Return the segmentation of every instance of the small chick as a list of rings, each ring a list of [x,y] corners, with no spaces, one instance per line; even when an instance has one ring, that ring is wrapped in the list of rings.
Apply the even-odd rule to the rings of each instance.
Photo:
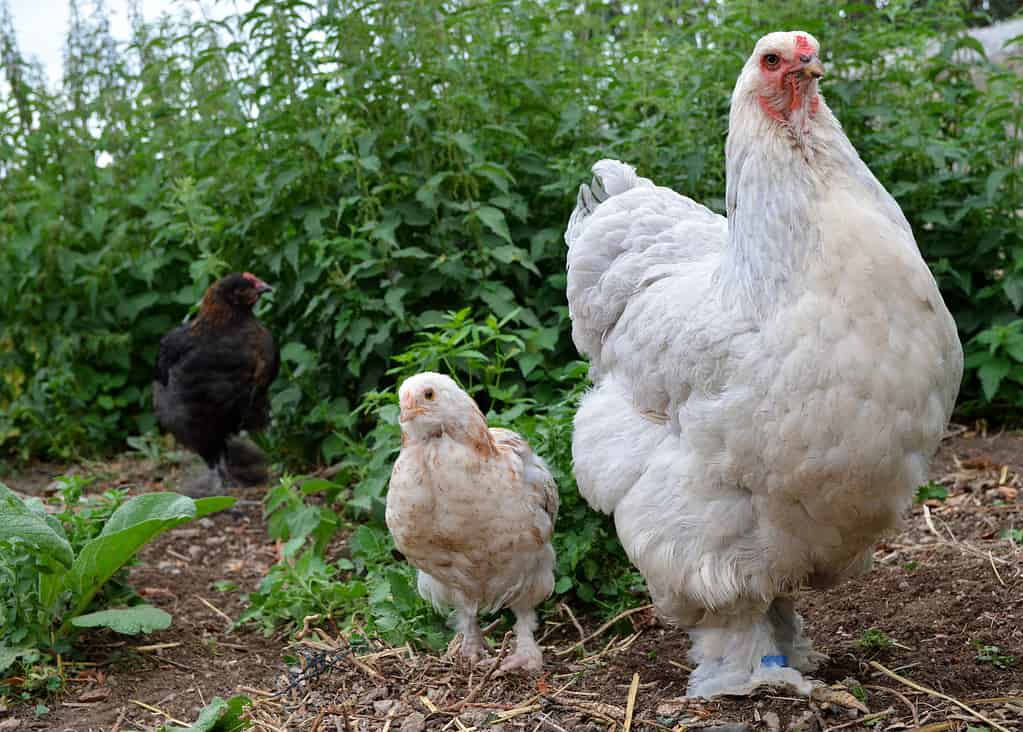
[[[399,389],[402,449],[393,469],[387,497],[386,520],[397,548],[418,571],[418,591],[437,608],[454,608],[457,629],[464,635],[460,653],[475,663],[488,655],[476,615],[509,607],[515,614],[516,651],[501,664],[500,672],[513,670],[540,671],[543,655],[533,636],[536,625],[535,608],[553,592],[555,554],[551,541],[559,503],[558,489],[546,465],[521,436],[507,429],[490,429],[474,400],[446,375],[424,371],[406,380]]]

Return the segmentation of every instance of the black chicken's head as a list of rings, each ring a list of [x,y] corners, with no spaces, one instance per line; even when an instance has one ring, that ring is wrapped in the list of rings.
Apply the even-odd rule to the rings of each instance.
[[[272,287],[251,273],[230,273],[212,285],[208,293],[217,303],[233,307],[252,308],[262,294],[271,291]]]

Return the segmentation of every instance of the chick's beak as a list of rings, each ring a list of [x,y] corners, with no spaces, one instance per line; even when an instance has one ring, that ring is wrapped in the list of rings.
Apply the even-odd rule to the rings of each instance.
[[[807,79],[819,79],[824,76],[825,72],[822,64],[815,55],[811,60],[803,65],[801,71]]]
[[[261,280],[258,280],[255,284],[255,290],[257,294],[261,294],[273,291],[273,287]]]
[[[416,407],[414,399],[411,394],[406,394],[401,397],[400,406],[399,423],[405,424],[423,411]]]

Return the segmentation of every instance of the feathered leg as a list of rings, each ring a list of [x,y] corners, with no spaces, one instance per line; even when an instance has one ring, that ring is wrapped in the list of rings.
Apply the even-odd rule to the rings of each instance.
[[[693,697],[709,697],[719,695],[748,695],[759,685],[781,685],[793,688],[800,694],[809,694],[813,686],[794,668],[788,667],[785,650],[775,637],[775,626],[763,610],[750,610],[733,614],[709,616],[696,626],[688,629],[692,644],[690,659],[698,664],[690,676],[687,695]]]
[[[542,653],[534,638],[534,634],[537,624],[536,614],[534,608],[527,606],[511,606],[516,618],[516,623],[514,627],[516,638],[516,645],[515,652],[504,660],[499,669],[501,673],[513,670],[520,669],[530,672],[539,672],[542,667]]]
[[[463,638],[460,653],[472,663],[476,663],[489,655],[477,618],[477,609],[475,605],[459,607],[456,611],[455,619],[458,631],[462,633]]]
[[[814,651],[812,641],[804,636],[802,630],[802,619],[795,610],[794,599],[787,597],[777,597],[768,610],[767,616],[773,627],[775,638],[782,655],[787,657],[788,665],[805,673],[816,671],[821,662],[828,660],[828,655]]]

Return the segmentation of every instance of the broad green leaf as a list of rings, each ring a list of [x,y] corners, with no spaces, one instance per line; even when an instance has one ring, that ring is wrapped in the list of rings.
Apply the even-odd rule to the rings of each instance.
[[[170,626],[172,619],[170,615],[161,609],[147,605],[139,605],[128,608],[104,610],[72,618],[71,622],[74,626],[82,628],[97,627],[105,627],[122,634],[133,635],[166,629]]]
[[[171,492],[155,492],[136,496],[124,504],[110,516],[99,537],[107,536],[148,521],[179,521],[193,519],[196,514],[195,502],[191,498]]]
[[[242,710],[251,704],[251,699],[241,695],[237,695],[225,701],[222,697],[214,697],[209,704],[202,710],[193,724],[187,728],[168,725],[161,728],[161,732],[239,732],[247,728],[251,725],[241,718]]]
[[[211,514],[230,508],[237,502],[237,498],[229,496],[215,496],[196,499],[194,501],[196,512],[195,519],[199,519]]]
[[[498,209],[491,206],[482,206],[474,212],[475,214],[484,225],[494,233],[509,243],[512,243],[510,232],[503,212]]]
[[[0,675],[11,667],[19,658],[29,656],[36,653],[35,649],[27,647],[10,647],[0,645]]]
[[[986,362],[978,371],[978,377],[980,378],[985,396],[988,401],[992,401],[997,393],[1002,381],[1008,374],[1011,368],[1010,362],[1003,358],[996,358]]]
[[[32,546],[47,557],[61,564],[65,567],[70,567],[74,559],[73,552],[69,542],[52,527],[44,515],[34,512],[24,505],[18,497],[4,485],[0,483],[0,541],[8,539],[18,539]]]

